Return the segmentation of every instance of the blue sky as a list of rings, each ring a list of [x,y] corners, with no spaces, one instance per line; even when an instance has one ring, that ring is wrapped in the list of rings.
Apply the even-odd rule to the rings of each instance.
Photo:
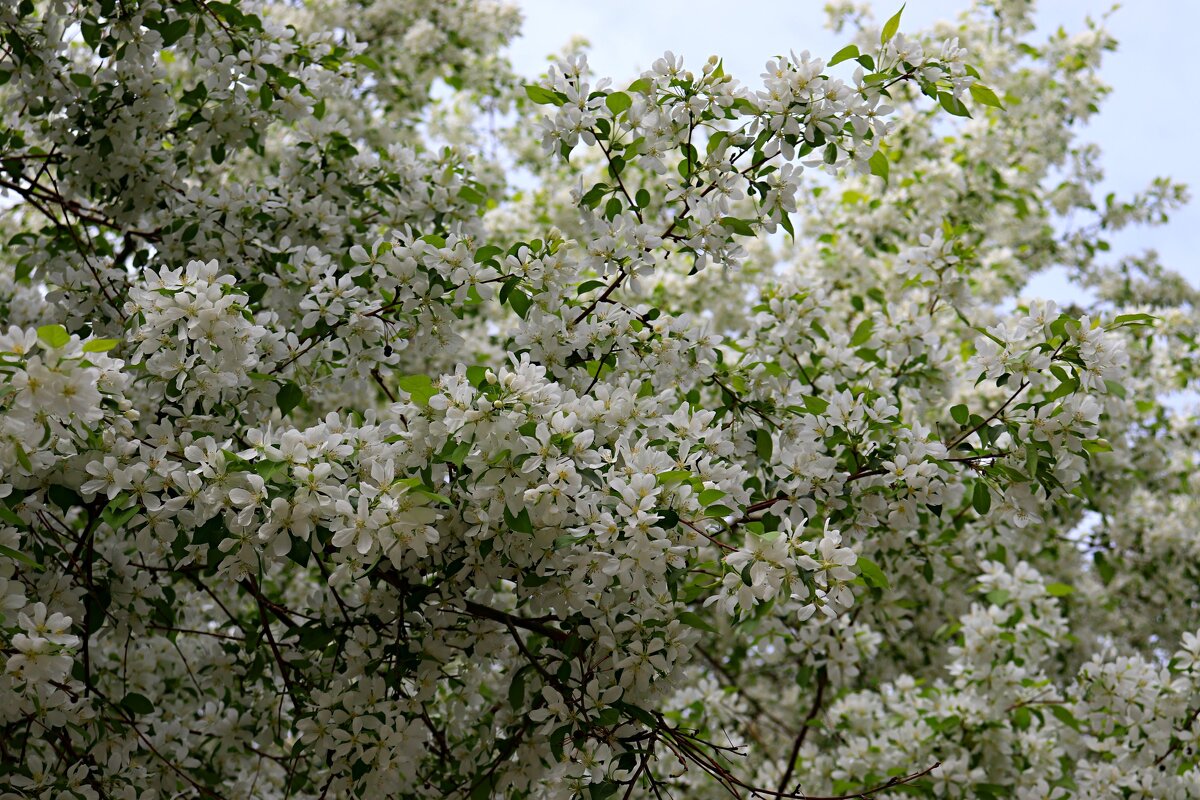
[[[1164,175],[1187,183],[1198,199],[1174,215],[1167,226],[1126,232],[1112,239],[1116,253],[1157,249],[1164,264],[1200,284],[1200,148],[1196,143],[1197,102],[1194,91],[1196,34],[1200,29],[1200,2],[1189,0],[1141,0],[1116,10],[1107,25],[1120,44],[1118,51],[1107,56],[1102,75],[1114,90],[1083,136],[1103,147],[1106,178],[1101,190],[1127,195],[1144,187],[1153,176]],[[517,0],[525,16],[523,35],[513,46],[510,54],[519,72],[532,76],[546,69],[546,55],[559,50],[572,36],[580,35],[592,42],[590,61],[600,75],[622,79],[635,74],[668,49],[684,56],[687,64],[697,67],[712,53],[723,57],[728,72],[751,84],[756,80],[766,59],[772,54],[804,49],[828,57],[846,42],[824,28],[823,0],[640,0]],[[1079,30],[1086,15],[1101,16],[1111,4],[1092,0],[1047,0],[1039,4],[1038,25],[1048,33],[1061,25],[1069,31]],[[908,0],[901,30],[917,30],[936,20],[953,17],[966,6],[966,0]],[[1074,293],[1058,275],[1040,277],[1027,293],[1064,299]],[[887,19],[899,6],[899,0],[872,3],[877,19]]]

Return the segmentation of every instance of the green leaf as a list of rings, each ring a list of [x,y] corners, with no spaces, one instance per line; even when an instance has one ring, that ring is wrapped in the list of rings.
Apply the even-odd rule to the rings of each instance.
[[[848,60],[855,58],[859,56],[859,51],[856,45],[850,44],[836,52],[826,65],[831,67]]]
[[[906,4],[901,6],[901,9],[884,24],[881,34],[881,44],[885,44],[893,38],[899,30],[900,20]]]
[[[976,512],[982,516],[987,514],[990,509],[991,501],[991,496],[989,488],[984,481],[977,481],[974,487],[972,498],[972,504]]]
[[[827,410],[829,405],[828,401],[816,396],[805,396],[803,399],[804,408],[810,413],[814,415],[824,414]]]
[[[494,245],[486,245],[476,250],[473,261],[476,263],[481,263],[495,256],[503,254],[503,249]]]
[[[1114,327],[1126,325],[1152,325],[1159,319],[1153,315],[1142,313],[1128,314],[1118,315],[1113,321],[1110,327]]]
[[[634,719],[653,729],[658,727],[658,721],[653,714],[637,706],[618,701],[615,705],[623,712]]]
[[[640,78],[631,83],[627,90],[629,92],[643,94],[649,92],[653,87],[652,82],[646,78]]]
[[[303,393],[299,385],[292,381],[288,381],[280,386],[276,396],[276,402],[283,416],[287,416],[304,398]]]
[[[856,561],[856,566],[865,582],[870,586],[881,589],[885,589],[889,588],[889,583],[886,577],[878,565],[874,562],[860,555]]]
[[[297,536],[291,536],[291,546],[287,555],[288,558],[302,567],[308,567],[311,552],[311,546],[310,541],[306,538],[301,538]]]
[[[558,93],[537,85],[525,85],[525,91],[529,98],[536,104],[549,104],[557,106],[563,106],[565,101]]]
[[[889,179],[890,169],[890,161],[882,150],[877,150],[870,158],[868,162],[871,173],[883,179],[886,185]]]
[[[616,115],[621,113],[631,107],[632,101],[628,94],[619,91],[608,94],[605,100],[606,106]]]
[[[531,297],[519,289],[512,291],[508,298],[509,304],[518,315],[523,319],[525,319],[532,304]]]
[[[589,795],[589,800],[607,800],[615,795],[621,786],[611,780],[606,780],[599,783],[593,783],[588,785]]]
[[[364,66],[373,71],[378,72],[382,72],[382,67],[377,60],[366,54],[360,54],[353,57],[351,60],[354,63]]]
[[[44,569],[36,560],[29,556],[5,545],[0,545],[0,555],[20,562],[38,569]]]
[[[41,326],[37,329],[38,337],[47,345],[54,348],[61,348],[70,342],[70,336],[66,329],[62,325],[54,324]]]
[[[18,528],[24,528],[28,527],[27,523],[10,508],[4,503],[0,501],[0,519]]]
[[[851,347],[858,347],[866,343],[872,337],[874,330],[874,319],[867,318],[860,322],[856,327],[851,337],[850,342]]]
[[[470,185],[464,185],[459,189],[458,196],[465,201],[474,205],[485,205],[487,200],[486,195]]]
[[[504,517],[506,522],[513,531],[520,533],[533,534],[533,528],[528,509],[522,508],[518,514],[511,514],[505,506],[504,513]]]
[[[466,368],[466,374],[469,382],[472,386],[479,387],[485,383],[487,370],[484,366],[474,365]]]
[[[108,503],[101,513],[102,519],[115,530],[119,530],[140,511],[140,506],[135,502],[127,508],[123,507],[127,499],[126,495],[121,494]]]
[[[745,220],[732,217],[723,217],[720,221],[723,226],[742,236],[754,236],[755,233],[750,221]]]
[[[83,500],[77,492],[68,487],[56,484],[50,486],[47,490],[47,496],[56,505],[63,510],[66,511],[75,506],[84,504]]]
[[[971,116],[969,109],[957,98],[948,92],[938,92],[938,98],[939,102],[943,109],[952,115],[970,118]]]
[[[1003,105],[993,90],[981,84],[975,83],[969,87],[970,94],[975,101],[980,104],[994,107],[998,109],[1003,109]]]
[[[398,387],[410,395],[411,401],[420,406],[425,407],[429,405],[429,400],[439,392],[430,377],[422,374],[417,374],[400,377],[397,381]]]
[[[162,39],[162,45],[164,49],[170,47],[190,31],[190,19],[183,18],[165,25],[158,29]]]
[[[605,215],[606,219],[611,220],[620,214],[623,209],[620,199],[614,196],[609,199],[605,206]]]
[[[115,348],[121,341],[117,339],[92,339],[84,343],[82,350],[86,353],[91,353],[106,352]]]
[[[964,404],[959,404],[952,407],[950,410],[951,415],[955,422],[962,426],[967,425],[970,416],[969,409]]]
[[[1055,704],[1050,706],[1050,710],[1052,715],[1061,722],[1076,731],[1080,731],[1081,727],[1080,723],[1066,707],[1060,704]]]
[[[473,781],[469,796],[469,800],[488,800],[495,795],[495,788],[497,780],[497,776],[494,771],[486,772],[479,778]],[[561,740],[559,746],[561,751]]]
[[[1064,597],[1073,593],[1074,589],[1072,586],[1059,582],[1055,582],[1046,585],[1047,593],[1053,597]]]
[[[705,620],[694,612],[684,611],[679,614],[677,618],[680,622],[694,628],[716,634],[718,631],[712,624]]]
[[[791,237],[794,242],[795,239],[795,233],[793,224],[790,218],[790,214],[785,211],[781,211],[781,215],[780,224]]]
[[[581,205],[591,208],[596,208],[604,197],[611,189],[606,183],[597,183],[590,188],[587,192],[583,194],[580,200]]]
[[[1028,707],[1024,706],[1019,706],[1013,710],[1014,723],[1014,727],[1020,730],[1028,729],[1032,720],[1032,715]]]
[[[149,699],[142,695],[137,693],[129,693],[120,701],[120,705],[126,710],[135,715],[144,715],[153,713],[154,709],[154,705]]]
[[[509,686],[508,695],[509,705],[515,712],[524,706],[525,689],[525,673],[527,668],[522,668],[514,674]]]
[[[32,463],[28,455],[19,441],[14,436],[11,441],[14,453],[20,466],[28,472],[32,472],[33,468]]]
[[[755,433],[756,454],[764,461],[770,461],[772,456],[773,448],[773,442],[770,432],[764,429],[757,429]]]
[[[707,489],[699,493],[698,500],[702,506],[709,506],[727,495],[724,491],[717,489]]]
[[[337,632],[318,623],[310,623],[299,629],[298,643],[300,647],[304,649],[321,651],[338,638]]]

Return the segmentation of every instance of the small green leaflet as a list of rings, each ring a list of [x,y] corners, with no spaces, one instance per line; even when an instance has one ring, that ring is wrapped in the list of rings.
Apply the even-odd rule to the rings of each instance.
[[[1011,595],[1008,590],[998,589],[989,591],[985,595],[986,599],[991,603],[997,605],[1003,605],[1007,602]]]
[[[12,559],[41,570],[43,567],[35,560],[29,556],[9,547],[0,544],[0,555]]]
[[[869,559],[859,555],[856,566],[865,582],[870,586],[881,589],[889,588],[888,580],[878,565]]]
[[[530,667],[526,666],[516,672],[511,680],[508,692],[508,698],[510,706],[513,710],[518,710],[523,706],[525,698],[525,673]]]
[[[82,350],[86,353],[93,353],[106,352],[115,348],[120,342],[116,339],[93,339],[84,343]]]
[[[745,220],[732,217],[723,217],[720,221],[723,226],[742,236],[754,236],[755,233],[750,221]]]
[[[859,55],[859,51],[856,45],[850,44],[838,51],[828,62],[826,66],[834,66],[845,61],[855,58]]]
[[[137,693],[129,693],[120,701],[120,705],[126,710],[136,715],[143,715],[153,713],[154,709],[154,705],[149,699],[142,695]]]
[[[1050,710],[1052,715],[1061,722],[1074,730],[1081,731],[1081,725],[1077,718],[1064,706],[1060,704],[1050,705]]]
[[[962,101],[949,92],[938,92],[938,98],[939,102],[943,109],[953,115],[971,118],[970,112]]]
[[[902,14],[906,4],[901,6],[901,9],[884,24],[881,34],[881,44],[885,44],[895,36],[898,31]]]
[[[693,612],[683,611],[678,616],[678,620],[688,626],[712,633],[718,633],[717,629],[707,621]]]
[[[38,338],[47,345],[54,348],[60,348],[66,345],[70,340],[70,336],[65,327],[57,324],[40,326],[37,330]]]
[[[890,163],[888,158],[881,150],[877,150],[870,158],[868,162],[870,168],[871,174],[882,178],[886,184],[889,180],[890,168]]]
[[[632,101],[628,94],[619,91],[610,93],[605,99],[606,106],[616,115],[630,108],[632,104]]]
[[[1153,315],[1142,313],[1120,315],[1115,318],[1109,328],[1127,325],[1152,325],[1159,319]]]
[[[529,295],[519,289],[512,291],[508,298],[509,304],[518,315],[524,320],[532,304],[532,301]]]
[[[656,474],[656,480],[659,485],[666,485],[672,483],[676,483],[689,480],[694,475],[690,471],[684,470],[672,470],[658,473]]]
[[[755,433],[757,455],[764,461],[770,461],[773,450],[773,443],[771,435],[769,431],[762,429],[757,429]]]
[[[540,86],[534,85],[526,85],[524,88],[529,98],[536,104],[549,104],[557,106],[562,106],[565,102],[557,93]]]
[[[976,83],[969,87],[970,94],[976,103],[997,108],[1003,110],[1003,105],[993,90],[981,84]]]
[[[292,381],[288,381],[280,386],[276,396],[277,404],[283,416],[287,416],[303,399],[304,395],[298,384]]]
[[[979,480],[974,487],[972,497],[972,504],[975,511],[982,516],[987,514],[990,509],[991,501],[991,496],[990,491],[985,482]]]
[[[856,327],[850,339],[850,345],[853,347],[858,347],[866,343],[872,337],[874,330],[874,321],[869,318],[860,322]]]
[[[430,398],[438,393],[431,378],[422,374],[400,377],[397,382],[399,388],[410,395],[412,402],[420,406],[428,406]]]

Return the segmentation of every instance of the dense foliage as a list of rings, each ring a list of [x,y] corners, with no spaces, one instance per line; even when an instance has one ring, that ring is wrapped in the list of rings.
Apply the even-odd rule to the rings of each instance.
[[[531,83],[497,55],[520,21],[513,8],[469,0],[178,0],[0,0],[0,663],[0,798],[705,797],[1187,798],[1200,796],[1200,653],[1197,419],[1172,392],[1197,387],[1196,291],[1147,254],[1110,256],[1111,231],[1161,221],[1187,197],[1164,178],[1136,197],[1097,197],[1098,151],[1075,138],[1106,92],[1096,69],[1114,42],[1101,27],[1037,38],[1024,0],[992,0],[919,37],[839,2],[831,23],[853,43],[830,57],[775,55],[760,78],[742,84],[714,57],[694,68],[669,52],[633,81],[598,80],[576,49]],[[1095,297],[1066,308],[1023,297],[1029,278],[1056,266]]]

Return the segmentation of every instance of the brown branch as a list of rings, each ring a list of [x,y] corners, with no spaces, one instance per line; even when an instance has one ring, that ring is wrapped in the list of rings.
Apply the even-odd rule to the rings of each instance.
[[[1176,738],[1172,743],[1168,749],[1153,762],[1153,766],[1159,766],[1163,762],[1179,748],[1182,740]],[[1200,704],[1196,709],[1192,712],[1184,725],[1180,730],[1179,733],[1189,731],[1200,715]]]
[[[882,784],[855,794],[833,796],[799,795],[805,800],[865,800],[872,795],[890,788],[911,783],[930,774],[941,765],[939,761],[920,771],[904,776],[897,776]]]
[[[736,678],[729,671],[715,656],[702,647],[695,648],[707,662],[713,667],[729,686],[735,689],[740,697],[746,700],[756,714],[773,722],[783,731],[790,735],[796,735],[796,731],[774,715],[755,698],[742,690],[738,685]]]
[[[690,521],[680,518],[680,522],[712,543],[730,552],[736,552],[738,548],[721,541],[712,536]]]
[[[565,641],[570,636],[566,632],[546,625],[544,621],[520,617],[471,601],[465,601],[464,610],[470,615],[478,618],[491,620],[506,626],[513,626],[536,633],[559,642]]]
[[[778,785],[778,792],[785,792],[788,784],[793,774],[799,753],[815,718],[821,711],[828,682],[828,675],[826,669],[821,669],[818,673],[816,692],[812,705],[800,728],[794,740],[786,769]]]

